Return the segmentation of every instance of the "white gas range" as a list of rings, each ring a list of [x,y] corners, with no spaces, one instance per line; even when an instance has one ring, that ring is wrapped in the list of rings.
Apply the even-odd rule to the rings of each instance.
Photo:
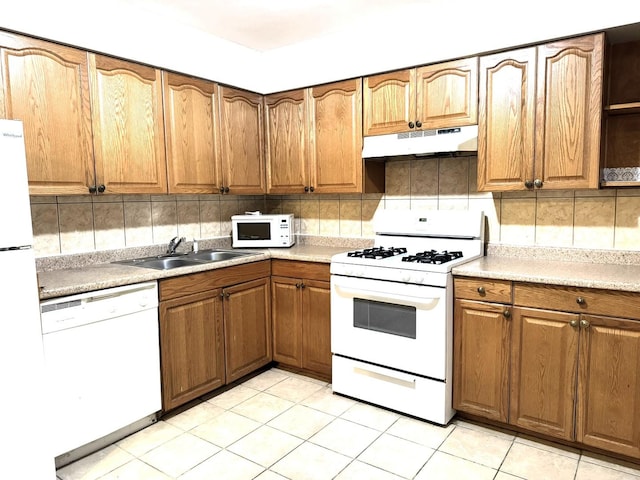
[[[382,210],[374,217],[375,240],[372,248],[338,254],[331,258],[331,311],[332,385],[333,391],[415,416],[439,424],[446,424],[454,414],[451,398],[453,307],[453,285],[451,271],[453,267],[482,256],[484,245],[484,216],[482,212],[466,211],[402,211]]]

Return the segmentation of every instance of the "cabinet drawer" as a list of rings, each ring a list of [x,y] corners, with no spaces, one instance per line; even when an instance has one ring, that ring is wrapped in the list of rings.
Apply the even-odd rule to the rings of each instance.
[[[510,281],[502,280],[493,280],[477,278],[454,278],[454,289],[455,297],[462,299],[478,300],[501,303],[511,303],[512,293],[512,285]]]
[[[579,313],[584,313],[620,317],[625,318],[640,319],[640,293],[562,286],[522,283],[515,283],[514,288],[514,301],[515,305]]]
[[[277,259],[272,260],[271,272],[273,276],[279,276],[295,278],[302,278],[323,281],[330,281],[330,263],[324,263],[301,261],[297,261]]]

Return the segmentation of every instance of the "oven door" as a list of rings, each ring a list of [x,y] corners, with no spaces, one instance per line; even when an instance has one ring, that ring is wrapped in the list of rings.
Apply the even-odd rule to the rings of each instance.
[[[331,279],[331,342],[332,352],[339,355],[440,380],[446,380],[447,366],[447,356],[451,348],[448,341],[451,337],[452,321],[449,295],[450,288],[428,286],[333,275]]]

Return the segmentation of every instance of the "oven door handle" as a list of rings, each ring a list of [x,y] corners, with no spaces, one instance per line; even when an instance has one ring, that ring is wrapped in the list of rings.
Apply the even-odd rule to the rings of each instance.
[[[343,293],[343,296],[358,298],[365,300],[377,301],[383,303],[389,303],[396,302],[405,305],[430,309],[435,307],[440,299],[441,298],[421,298],[397,294],[380,292],[356,288],[345,287],[338,284],[333,284],[337,294]]]

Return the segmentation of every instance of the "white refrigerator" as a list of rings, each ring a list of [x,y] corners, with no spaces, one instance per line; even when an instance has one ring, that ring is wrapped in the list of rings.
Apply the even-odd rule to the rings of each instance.
[[[31,479],[44,480],[55,479],[54,458],[49,449],[51,432],[47,425],[46,398],[43,394],[44,388],[44,366],[38,290],[29,199],[23,126],[20,121],[0,119],[0,305],[2,305],[0,339],[0,413],[0,437],[4,446],[0,451],[0,477],[14,480]]]

